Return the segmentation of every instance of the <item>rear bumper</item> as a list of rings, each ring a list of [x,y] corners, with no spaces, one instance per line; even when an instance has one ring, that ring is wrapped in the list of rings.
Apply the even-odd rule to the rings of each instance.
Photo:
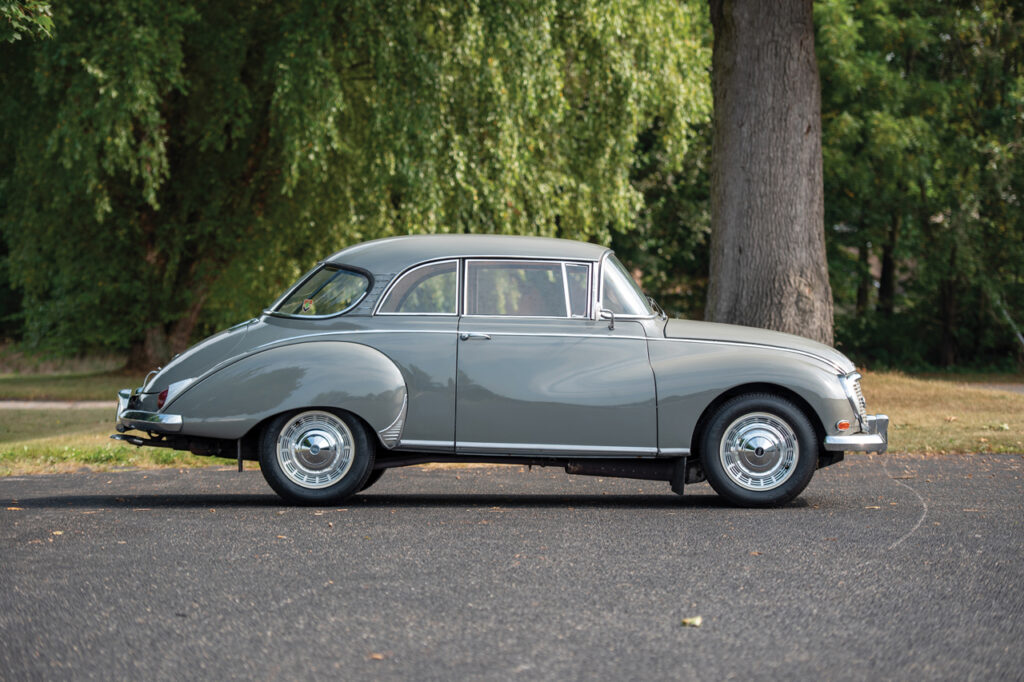
[[[887,449],[887,434],[890,418],[886,415],[869,415],[864,419],[863,431],[859,433],[831,436],[825,437],[824,448],[829,451],[855,451],[884,453]]]
[[[170,414],[132,409],[128,408],[134,391],[123,389],[118,394],[118,405],[116,419],[116,428],[120,433],[132,429],[151,433],[170,434],[181,432],[183,422],[181,415]]]

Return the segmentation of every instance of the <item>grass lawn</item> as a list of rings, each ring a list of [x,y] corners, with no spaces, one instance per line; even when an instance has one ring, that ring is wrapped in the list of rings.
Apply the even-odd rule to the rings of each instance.
[[[81,409],[60,411],[32,409],[0,409],[0,476],[31,473],[49,473],[73,471],[86,467],[103,470],[122,467],[148,468],[223,465],[234,465],[234,460],[194,456],[186,452],[160,448],[139,448],[109,439],[113,432],[114,409]]]
[[[896,373],[866,373],[862,382],[870,412],[881,412],[890,415],[890,451],[932,454],[1005,453],[1024,453],[1024,394],[974,387],[957,376],[955,381],[912,377]],[[138,448],[108,439],[113,427],[113,408],[72,410],[0,409],[0,475],[72,471],[86,466],[93,470],[123,467],[166,467],[232,465],[234,460],[198,457],[180,451],[152,448]],[[116,388],[139,385],[142,378],[116,373],[66,376],[0,377],[0,398],[12,399],[10,386],[19,386],[18,399],[40,398],[73,400],[112,399]],[[996,383],[987,376],[986,383]],[[249,461],[247,467],[257,466]]]
[[[1024,453],[1024,393],[982,388],[964,381],[960,375],[954,375],[952,380],[909,377],[898,373],[865,373],[862,384],[869,411],[889,414],[891,421],[889,435],[890,451],[932,454],[959,454],[977,452],[1006,453]],[[999,375],[1001,380],[995,380],[991,374],[979,378],[985,383],[1024,383],[1024,376],[1017,376]]]
[[[70,401],[103,400],[116,401],[119,389],[141,386],[145,376],[120,371],[110,372],[81,373],[73,374],[0,374],[0,400],[66,400]]]

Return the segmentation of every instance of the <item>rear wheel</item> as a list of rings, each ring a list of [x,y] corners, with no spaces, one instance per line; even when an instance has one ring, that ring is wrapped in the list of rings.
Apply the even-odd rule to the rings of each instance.
[[[813,427],[804,413],[790,400],[770,394],[747,394],[728,399],[715,413],[704,432],[701,442],[701,461],[709,483],[720,495],[740,506],[772,506],[784,504],[799,495],[809,483],[817,466],[817,441]]]
[[[323,410],[306,410],[278,416],[267,424],[262,433],[259,451],[261,470],[269,485],[284,499],[301,504],[336,504],[360,491],[372,472],[374,453],[361,422],[348,413]]]

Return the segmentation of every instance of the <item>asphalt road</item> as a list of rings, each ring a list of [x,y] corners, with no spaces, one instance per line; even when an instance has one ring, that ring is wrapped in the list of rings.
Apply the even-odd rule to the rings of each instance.
[[[0,679],[318,678],[323,679],[714,679],[747,678],[914,679],[1021,679],[1024,673],[1024,455],[962,457],[855,456],[818,474],[805,494],[788,508],[756,511],[728,508],[702,483],[681,499],[669,493],[667,483],[573,477],[552,469],[499,468],[389,471],[376,486],[341,508],[313,509],[284,507],[255,471],[196,470],[74,474],[0,479]],[[682,618],[702,616],[700,628],[682,626]]]

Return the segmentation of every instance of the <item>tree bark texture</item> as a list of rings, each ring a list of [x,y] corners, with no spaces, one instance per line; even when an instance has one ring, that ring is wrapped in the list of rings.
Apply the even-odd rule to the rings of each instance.
[[[707,316],[709,320],[761,327],[797,334],[829,344],[833,341],[833,310],[824,239],[824,202],[821,140],[820,87],[815,51],[811,0],[780,0],[772,3],[755,0],[709,0],[714,33],[712,85],[714,102],[713,154],[711,184],[711,256]]]

